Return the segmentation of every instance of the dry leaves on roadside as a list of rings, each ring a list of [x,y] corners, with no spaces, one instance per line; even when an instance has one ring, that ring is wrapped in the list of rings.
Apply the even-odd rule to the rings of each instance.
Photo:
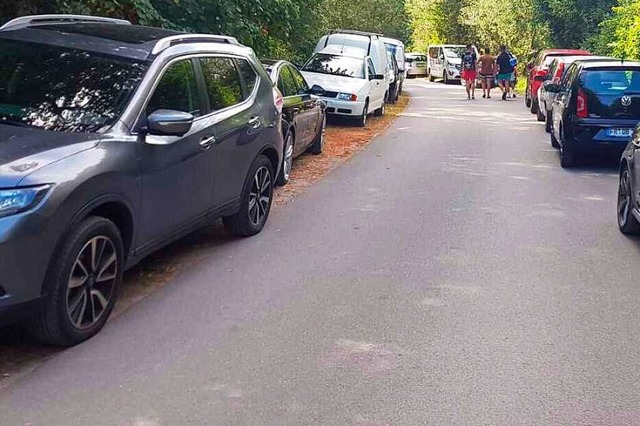
[[[291,180],[286,186],[276,190],[274,201],[276,206],[284,204],[303,191],[318,181],[330,171],[350,158],[365,147],[377,136],[385,130],[406,107],[409,101],[409,96],[402,95],[395,105],[387,105],[386,114],[382,117],[371,117],[368,121],[366,128],[359,128],[343,120],[333,123],[329,123],[327,127],[325,147],[323,154],[317,156],[306,154],[294,161]]]

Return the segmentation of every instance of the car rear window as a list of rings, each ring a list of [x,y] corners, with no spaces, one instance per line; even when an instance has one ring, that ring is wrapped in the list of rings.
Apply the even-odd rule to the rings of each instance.
[[[0,123],[34,127],[48,130],[74,132],[96,132],[114,124],[121,115],[148,68],[146,63],[102,55],[78,49],[0,39]]]
[[[418,55],[417,56],[413,56],[407,57],[406,61],[410,63],[415,62],[427,62],[427,58],[426,56]]]
[[[580,76],[579,84],[583,88],[590,91],[595,94],[604,95],[618,95],[624,93],[640,93],[640,69],[620,69],[616,70],[585,70]]]

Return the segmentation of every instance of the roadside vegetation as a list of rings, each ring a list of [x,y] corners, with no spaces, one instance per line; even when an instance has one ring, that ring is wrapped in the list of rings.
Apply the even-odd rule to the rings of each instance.
[[[587,48],[594,53],[629,59],[640,59],[640,0],[369,0],[365,3],[348,0],[238,0],[233,2],[216,0],[6,0],[0,13],[1,22],[20,15],[43,13],[73,13],[123,17],[135,23],[191,31],[234,35],[244,44],[252,46],[261,57],[284,58],[299,64],[307,59],[318,39],[330,29],[345,28],[379,32],[408,42],[412,49],[424,52],[430,43],[472,43],[496,50],[500,44],[507,44],[518,57],[524,58],[532,51],[545,47]]]

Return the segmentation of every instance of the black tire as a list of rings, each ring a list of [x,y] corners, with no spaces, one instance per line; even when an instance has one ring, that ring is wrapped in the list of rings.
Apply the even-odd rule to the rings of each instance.
[[[445,70],[443,73],[443,83],[446,85],[448,85],[450,82],[448,78],[447,73]]]
[[[546,120],[545,116],[542,114],[541,109],[540,107],[539,107],[536,113],[538,123],[539,122],[545,122]]]
[[[293,158],[293,154],[295,150],[295,135],[292,131],[288,131],[285,137],[284,150],[283,158],[280,172],[276,181],[276,185],[281,187],[286,185],[290,180],[290,176],[292,168]]]
[[[545,119],[545,130],[547,133],[551,133],[552,129],[551,111],[548,111],[547,109],[547,113]]]
[[[525,104],[526,108],[531,108],[532,103],[529,85],[527,83],[527,86],[525,92]]]
[[[551,145],[552,147],[557,149],[560,148],[560,145],[558,141],[555,136],[553,129],[551,127],[550,133],[550,137]]]
[[[365,103],[364,107],[363,112],[356,120],[356,125],[363,128],[366,127],[367,120],[368,116],[368,99]]]
[[[530,112],[533,114],[537,114],[539,110],[539,106],[538,101],[537,99],[532,99],[531,102]]]
[[[631,187],[631,180],[628,168],[624,166],[620,174],[619,181],[619,185],[617,203],[617,219],[619,228],[622,233],[628,235],[640,234],[640,224],[632,213],[633,205],[633,197]]]
[[[386,111],[386,104],[383,100],[381,107],[376,110],[375,109],[374,115],[377,117],[381,117],[385,115]],[[386,93],[385,95],[385,99],[386,99],[388,95]]]
[[[321,127],[312,144],[309,149],[309,152],[314,155],[318,155],[322,154],[324,148],[325,140],[326,119],[326,115],[323,116]]]
[[[227,231],[234,235],[242,237],[247,237],[255,235],[262,231],[268,219],[273,198],[274,176],[273,166],[270,160],[264,155],[260,155],[254,161],[250,168],[246,178],[242,194],[240,209],[236,214],[222,218]],[[252,198],[256,199],[261,195],[269,197],[266,205],[257,202],[252,208],[251,203]],[[256,207],[258,211],[257,221],[253,216]],[[262,181],[265,171],[267,174],[268,181]],[[257,182],[261,187],[257,189]]]
[[[574,167],[576,164],[576,154],[573,148],[567,145],[566,137],[561,130],[561,137],[562,139],[560,145],[560,159],[561,167],[566,169]]]
[[[427,76],[428,74],[428,78],[430,82],[434,82],[435,81],[435,77],[432,75],[430,70],[429,69]]]
[[[89,217],[72,228],[66,236],[53,258],[50,269],[45,279],[45,286],[50,292],[42,311],[27,324],[28,331],[35,337],[43,342],[58,346],[74,346],[94,336],[103,328],[114,308],[121,286],[124,267],[124,250],[120,231],[114,223],[102,217]],[[98,293],[104,298],[101,313],[95,311],[101,307],[96,305],[99,301]],[[73,275],[78,272],[85,273],[84,277],[75,276],[76,285],[71,287]],[[92,258],[87,262],[88,253],[100,253],[98,259]],[[105,274],[109,276],[107,280],[100,282],[100,276]],[[92,250],[94,240],[97,247],[102,246],[101,250]],[[86,316],[90,321],[86,324],[82,324]],[[74,313],[78,313],[74,324]]]

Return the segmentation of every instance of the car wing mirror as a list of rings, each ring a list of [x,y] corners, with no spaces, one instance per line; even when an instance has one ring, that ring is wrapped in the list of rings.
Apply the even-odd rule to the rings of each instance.
[[[317,85],[313,85],[310,89],[310,93],[316,96],[324,96],[326,93],[325,89],[320,86],[316,84]]]
[[[384,80],[385,78],[386,77],[382,74],[377,74],[373,75],[370,75],[370,79],[373,80]]]
[[[163,109],[159,109],[150,114],[147,118],[147,122],[146,129],[148,134],[163,136],[182,136],[189,132],[193,124],[194,118],[192,114],[180,111]]]

